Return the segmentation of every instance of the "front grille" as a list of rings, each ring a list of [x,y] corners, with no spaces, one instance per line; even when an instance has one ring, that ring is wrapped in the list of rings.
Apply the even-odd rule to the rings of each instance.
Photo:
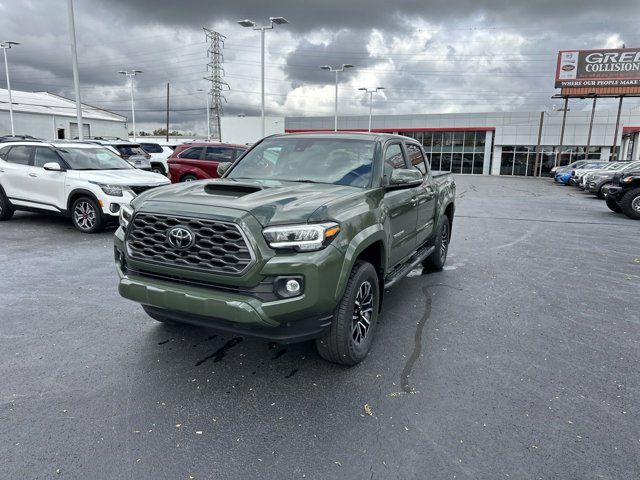
[[[253,254],[237,224],[188,217],[142,213],[137,213],[128,229],[127,238],[128,255],[131,259],[169,266],[185,267],[212,273],[233,274],[240,274],[247,270],[253,261]],[[194,244],[185,250],[175,248],[168,240],[168,231],[177,226],[186,227],[194,233]]]
[[[149,186],[130,186],[129,188],[137,195],[138,195],[150,189],[158,187],[158,185],[153,185]]]

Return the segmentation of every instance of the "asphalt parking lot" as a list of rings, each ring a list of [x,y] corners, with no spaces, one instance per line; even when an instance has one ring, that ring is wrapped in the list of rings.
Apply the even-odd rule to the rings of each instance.
[[[3,478],[116,478],[235,479],[260,478],[501,479],[637,479],[640,475],[640,223],[609,211],[603,202],[572,188],[553,185],[550,180],[492,177],[458,177],[458,205],[448,265],[442,273],[412,276],[388,293],[371,355],[356,368],[343,368],[322,361],[311,343],[281,346],[190,327],[168,328],[147,317],[138,305],[118,297],[112,250],[112,230],[95,236],[78,234],[68,221],[23,213],[0,225],[0,377],[0,462]]]

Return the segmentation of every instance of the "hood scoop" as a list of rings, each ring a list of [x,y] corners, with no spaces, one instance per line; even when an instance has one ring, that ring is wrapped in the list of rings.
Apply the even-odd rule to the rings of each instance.
[[[254,185],[233,184],[219,183],[208,183],[204,188],[206,193],[213,195],[237,198],[257,192],[262,190],[262,187]]]

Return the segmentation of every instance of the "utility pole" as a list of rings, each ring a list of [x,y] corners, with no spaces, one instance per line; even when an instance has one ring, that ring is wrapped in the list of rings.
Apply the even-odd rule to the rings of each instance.
[[[619,98],[619,102],[617,114],[615,130],[612,147],[611,152],[610,161],[619,161],[618,158],[619,157],[618,153],[617,140],[620,122],[620,119],[623,101],[624,96],[622,94]]]
[[[369,94],[369,111],[368,128],[368,132],[371,132],[372,126],[372,112],[373,98],[373,94],[378,92],[384,90],[384,87],[376,87],[376,89],[374,89],[370,90],[364,87],[362,87],[358,89]]]
[[[200,89],[196,90],[199,92],[203,92],[205,93],[205,97],[206,115],[205,115],[207,127],[207,140],[211,140],[210,118],[210,113],[209,96],[206,90]]]
[[[6,76],[7,87],[9,104],[10,120],[11,132],[12,136],[15,136],[14,119],[13,115],[12,96],[11,91],[9,70],[7,54],[7,50],[21,43],[12,41],[4,41],[0,43],[0,48],[2,48],[4,53],[4,57]]]
[[[78,128],[78,137],[80,141],[84,139],[83,127],[82,110],[79,81],[79,75],[77,53],[75,28],[75,24],[73,6],[73,0],[68,0],[68,7],[69,29],[70,41],[72,57],[73,74],[76,105],[76,112]]]
[[[543,110],[540,115],[539,129],[538,134],[535,160],[533,172],[533,177],[538,176],[538,165],[542,166],[541,165],[541,144],[543,129],[545,112]]]
[[[137,136],[135,118],[135,114],[134,91],[134,77],[138,74],[144,73],[140,70],[134,70],[136,69],[128,71],[119,71],[118,73],[129,77],[130,81],[131,110],[132,112],[133,136],[134,142],[138,141],[137,140]]]
[[[334,112],[334,131],[338,132],[338,74],[346,69],[355,67],[351,64],[342,64],[342,67],[334,67],[327,65],[321,66],[320,68],[331,72],[335,72],[335,89]]]
[[[568,105],[568,100],[569,96],[564,98],[563,115],[560,138],[559,144],[558,151],[555,156],[555,160],[554,165],[555,167],[559,166],[559,160],[558,156],[562,154],[562,150],[563,146],[565,129],[566,123],[566,118],[568,110],[569,110]]]
[[[166,141],[168,144],[169,140],[169,119],[170,99],[169,97],[170,93],[170,89],[169,91],[170,85],[168,81],[167,85],[166,98]]]
[[[591,113],[588,133],[587,144],[585,150],[585,160],[589,160],[589,149],[590,151],[592,133],[594,117],[595,114],[597,97],[595,94],[593,97],[593,103]]]
[[[273,29],[277,25],[282,25],[290,23],[283,17],[269,17],[269,25],[258,26],[254,21],[247,19],[236,22],[243,27],[261,31],[261,134],[264,139],[265,135],[265,59],[265,31]]]
[[[225,87],[228,91],[230,88],[226,81],[223,80],[224,72],[222,65],[224,58],[222,51],[226,37],[218,32],[205,28],[202,29],[205,31],[206,39],[209,44],[207,51],[207,56],[209,60],[207,64],[207,71],[209,75],[203,78],[211,83],[209,94],[211,100],[207,107],[208,139],[211,140],[211,131],[214,130],[216,140],[222,141],[221,122],[220,118],[223,112],[223,100],[226,104],[226,98],[221,94]],[[211,129],[211,123],[212,117],[209,110],[213,110],[213,117],[215,121],[214,129]]]

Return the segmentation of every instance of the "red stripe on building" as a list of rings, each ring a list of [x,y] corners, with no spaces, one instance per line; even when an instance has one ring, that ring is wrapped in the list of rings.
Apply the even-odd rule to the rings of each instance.
[[[483,131],[495,131],[497,127],[450,127],[448,128],[396,128],[374,129],[371,130],[372,133],[382,133],[405,132],[460,132]],[[325,132],[334,132],[334,129],[285,129],[285,133],[302,133]],[[338,132],[348,133],[350,132],[367,133],[368,129],[349,129],[347,130],[338,130]]]

